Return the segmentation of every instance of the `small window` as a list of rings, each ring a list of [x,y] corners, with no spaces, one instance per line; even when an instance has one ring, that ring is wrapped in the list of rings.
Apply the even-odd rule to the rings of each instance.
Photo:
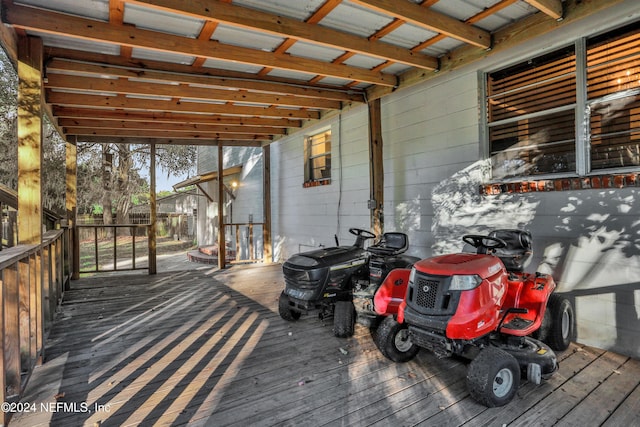
[[[327,130],[316,134],[305,137],[304,146],[305,169],[304,174],[304,186],[307,187],[330,184],[331,175],[331,131]]]

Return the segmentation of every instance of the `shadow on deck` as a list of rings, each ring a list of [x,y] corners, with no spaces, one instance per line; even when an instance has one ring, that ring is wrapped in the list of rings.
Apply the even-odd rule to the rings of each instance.
[[[561,355],[560,370],[540,387],[524,382],[513,402],[502,408],[487,409],[471,399],[465,385],[466,366],[457,359],[438,359],[423,350],[413,362],[397,365],[383,358],[374,346],[367,329],[358,325],[355,336],[346,340],[333,337],[330,321],[327,325],[312,315],[291,324],[279,318],[276,301],[283,285],[280,265],[237,266],[222,272],[200,265],[150,276],[144,274],[81,279],[67,293],[47,343],[45,363],[34,372],[23,399],[33,411],[14,414],[10,426],[151,425],[349,425],[590,425],[634,425],[640,405],[640,362],[595,348],[573,345]]]

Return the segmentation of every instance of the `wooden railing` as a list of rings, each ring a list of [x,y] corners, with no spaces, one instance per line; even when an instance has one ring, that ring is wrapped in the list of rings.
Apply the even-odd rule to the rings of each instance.
[[[27,382],[34,367],[44,359],[44,341],[53,321],[59,303],[69,284],[72,268],[69,246],[71,242],[69,229],[61,229],[44,233],[42,244],[28,245],[20,245],[3,250],[0,254],[0,340],[2,344],[2,357],[0,357],[0,401],[5,404],[17,402]],[[10,412],[0,410],[0,425],[7,425]]]
[[[148,255],[148,245],[145,238],[144,251],[136,250],[136,237],[141,235],[148,236],[151,228],[148,224],[84,225],[76,225],[78,235],[82,241],[78,241],[79,257],[79,273],[105,272],[114,271],[140,270],[149,268],[148,262],[144,265],[136,264],[136,258],[142,255]],[[119,256],[118,249],[129,245],[118,241],[118,238],[130,239],[130,250],[122,251],[127,255]],[[110,253],[104,253],[107,249],[100,250],[100,243],[106,244],[110,240],[113,247],[108,249]],[[83,230],[91,230],[92,242],[88,242]],[[123,236],[118,230],[126,229],[129,235]],[[118,266],[119,261],[126,265]]]
[[[249,263],[254,262],[262,262],[264,258],[257,258],[256,253],[256,248],[255,244],[256,236],[254,236],[254,227],[256,226],[262,228],[264,223],[230,223],[224,224],[227,229],[225,234],[231,236],[235,235],[235,260],[230,263],[241,263],[245,262]],[[242,227],[246,227],[246,235],[243,236]],[[262,235],[260,235],[258,240],[262,242]],[[246,241],[246,242],[240,240],[242,235]],[[229,228],[231,228],[231,234],[229,234]],[[245,251],[241,250],[244,248],[246,249]]]

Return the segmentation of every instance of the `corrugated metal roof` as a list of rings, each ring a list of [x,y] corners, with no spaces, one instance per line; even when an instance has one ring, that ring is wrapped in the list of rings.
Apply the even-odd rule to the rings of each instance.
[[[153,100],[183,100],[184,104],[169,103],[153,105],[154,111],[165,104],[164,120],[182,123],[192,120],[216,125],[234,122],[230,118],[243,117],[242,124],[248,124],[246,117],[265,117],[264,110],[269,109],[269,126],[280,123],[288,127],[299,127],[306,121],[320,116],[319,111],[339,108],[344,102],[363,102],[373,93],[393,90],[402,76],[415,71],[417,75],[428,76],[434,72],[439,63],[437,58],[461,47],[471,45],[485,52],[490,45],[490,33],[540,12],[524,0],[428,0],[398,0],[385,10],[388,3],[370,0],[209,0],[207,4],[174,0],[17,0],[5,6],[5,19],[8,24],[44,41],[47,72],[56,77],[54,88],[45,82],[54,112],[63,105],[65,117],[77,116],[76,122],[91,115],[100,120],[155,120],[159,113],[143,115],[144,104],[119,104],[124,114],[112,110],[111,100],[102,100],[104,96],[126,95],[118,99]],[[192,95],[195,87],[207,95],[197,99]],[[168,133],[169,137],[180,138],[179,127]],[[559,6],[561,0],[546,0],[546,5]],[[67,104],[63,98],[64,93],[75,96]],[[248,102],[237,102],[238,90]],[[76,127],[73,134],[82,136],[82,127]],[[126,112],[129,107],[136,112],[134,119]],[[78,81],[69,80],[69,76],[82,76]],[[267,122],[254,120],[251,127]],[[213,106],[227,106],[225,112]],[[102,80],[109,76],[109,85]],[[437,19],[425,18],[434,14]]]

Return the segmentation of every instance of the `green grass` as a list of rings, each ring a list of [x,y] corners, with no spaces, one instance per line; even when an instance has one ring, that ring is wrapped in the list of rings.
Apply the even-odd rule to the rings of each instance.
[[[177,240],[167,237],[158,237],[156,243],[156,254],[159,255],[184,252],[195,247],[191,240]],[[103,271],[113,270],[114,252],[114,239],[111,237],[98,240],[98,270]],[[95,271],[96,267],[95,242],[93,239],[80,241],[80,271]],[[115,241],[116,249],[115,255],[119,264],[125,261],[129,262],[128,266],[121,269],[130,268],[133,255],[134,240],[132,236],[118,236]],[[148,241],[146,236],[135,236],[135,243],[136,268],[146,268],[148,265],[146,258],[148,257]]]

